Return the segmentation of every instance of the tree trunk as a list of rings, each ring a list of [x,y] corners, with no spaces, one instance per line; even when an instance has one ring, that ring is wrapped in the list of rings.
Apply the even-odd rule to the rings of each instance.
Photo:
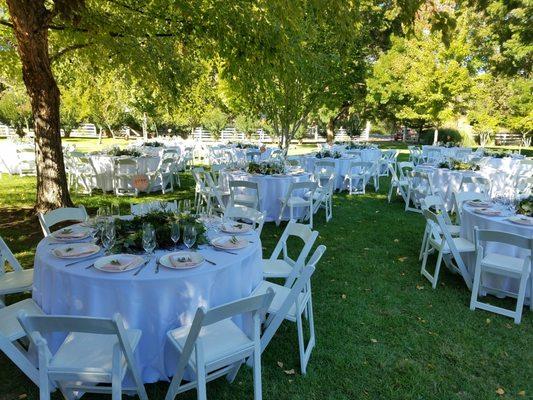
[[[335,137],[335,132],[334,130],[336,118],[332,116],[329,120],[327,126],[327,139],[326,139],[328,144],[333,144]]]
[[[48,46],[48,21],[51,13],[45,8],[43,0],[7,0],[10,15],[17,43],[17,47],[22,65],[23,79],[30,99],[34,120],[37,181],[36,211],[46,211],[60,207],[73,206],[68,190],[61,143],[59,111],[60,107],[60,93],[52,72],[51,67]]]

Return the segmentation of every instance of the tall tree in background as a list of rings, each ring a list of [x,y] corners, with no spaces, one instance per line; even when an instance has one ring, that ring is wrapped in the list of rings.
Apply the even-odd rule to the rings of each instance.
[[[52,72],[48,41],[48,32],[49,26],[54,17],[59,14],[66,18],[71,18],[82,5],[82,1],[76,0],[55,0],[52,10],[45,7],[45,0],[7,0],[9,11],[14,33],[17,41],[17,49],[22,65],[23,79],[30,99],[34,121],[37,176],[37,187],[36,210],[43,211],[64,206],[71,206],[72,204],[68,190],[61,143],[60,128],[60,93]]]

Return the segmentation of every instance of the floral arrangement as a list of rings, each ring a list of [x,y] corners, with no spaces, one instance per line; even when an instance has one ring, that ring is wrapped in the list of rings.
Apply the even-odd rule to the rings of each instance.
[[[485,149],[484,151],[484,155],[489,157],[498,158],[511,157],[512,153],[510,151],[502,150],[499,151],[495,150],[489,150]]]
[[[152,142],[146,142],[142,145],[145,147],[163,147],[164,145],[163,143],[155,141],[150,141]]]
[[[445,161],[441,162],[438,164],[438,168],[447,168],[451,170],[460,171],[465,171],[467,170],[476,171],[480,169],[479,165],[475,164],[476,163],[463,162],[456,160],[451,160],[449,161]]]
[[[375,145],[368,143],[364,143],[350,142],[346,147],[347,150],[359,150],[372,149],[376,149],[379,147]]]
[[[321,150],[316,154],[316,158],[322,159],[323,158],[333,158],[337,159],[342,157],[341,153],[337,151],[324,150]]]
[[[248,168],[248,173],[267,175],[281,174],[285,173],[285,165],[278,161],[264,161],[257,163],[253,162],[249,163]]]
[[[235,143],[229,142],[229,144],[234,144],[235,148],[242,149],[258,149],[260,148],[256,145],[251,143],[237,142]]]
[[[533,217],[533,196],[529,196],[529,197],[520,201],[517,205],[516,210],[517,214],[525,215],[529,217]]]
[[[171,239],[171,222],[178,220],[182,228],[187,225],[195,225],[197,233],[196,245],[204,244],[208,242],[205,235],[206,229],[196,216],[185,214],[181,214],[177,215],[169,211],[154,211],[142,216],[137,216],[130,220],[115,219],[116,239],[115,245],[112,252],[143,252],[142,237],[143,224],[149,223],[154,227],[156,234],[157,249],[164,249],[171,248],[174,244]],[[180,240],[184,237],[182,234]]]
[[[139,157],[143,154],[138,150],[134,149],[122,149],[117,146],[115,146],[105,152],[107,155],[112,156],[117,156],[115,157],[124,156],[135,157]]]

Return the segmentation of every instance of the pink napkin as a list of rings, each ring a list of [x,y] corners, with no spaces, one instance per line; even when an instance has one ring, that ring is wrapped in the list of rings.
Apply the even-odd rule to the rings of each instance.
[[[134,261],[135,259],[132,258],[127,260],[125,263],[123,260],[119,259],[110,260],[108,263],[104,264],[101,268],[106,270],[113,271],[122,271],[129,267]],[[119,264],[112,263],[112,261],[117,261]]]
[[[169,257],[171,264],[175,267],[190,267],[194,266],[198,263],[194,261],[189,257],[186,257],[173,255]],[[179,259],[183,259],[184,258],[187,260],[185,261]]]
[[[87,234],[87,232],[81,231],[63,232],[65,231],[56,231],[58,232],[54,232],[54,236],[58,238],[63,238],[68,239],[73,238],[71,239],[80,238],[84,238]]]
[[[53,251],[57,256],[62,257],[74,257],[91,254],[95,253],[96,249],[94,246],[88,245],[83,246],[69,247],[57,248]]]
[[[217,246],[218,246],[225,249],[233,249],[238,248],[242,246],[243,240],[239,239],[238,238],[236,243],[232,243],[230,238],[229,237],[226,241],[222,242],[217,242]]]

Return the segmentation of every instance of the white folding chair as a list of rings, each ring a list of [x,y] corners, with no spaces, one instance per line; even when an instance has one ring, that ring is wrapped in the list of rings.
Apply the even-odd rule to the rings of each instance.
[[[438,281],[440,269],[443,260],[448,268],[452,271],[461,274],[469,289],[471,286],[471,279],[460,253],[470,253],[475,251],[475,245],[466,239],[458,237],[453,238],[450,233],[442,215],[438,215],[428,210],[422,210],[427,222],[430,226],[430,231],[426,242],[421,269],[421,274],[431,282],[433,289],[435,289]],[[433,275],[426,269],[427,261],[429,253],[434,250],[438,253],[436,265]],[[456,266],[451,262],[455,260]]]
[[[515,234],[505,232],[485,230],[480,230],[476,227],[474,231],[476,248],[476,263],[470,305],[471,310],[478,308],[513,318],[516,325],[521,322],[522,313],[526,290],[529,282],[530,294],[530,310],[533,310],[533,275],[531,272],[531,254],[533,250],[533,239]],[[511,310],[482,302],[478,300],[479,292],[484,288],[483,283],[483,274],[492,274],[519,280],[519,289],[516,295],[517,301],[515,310]],[[500,244],[525,249],[528,255],[525,257],[517,257],[493,252],[485,251],[481,242],[487,243],[487,242]],[[514,293],[506,292],[504,293],[515,296]]]
[[[60,208],[44,213],[38,212],[38,218],[45,237],[51,234],[50,228],[55,225],[59,223],[68,221],[79,222],[84,222],[88,220],[88,215],[84,206],[82,205],[76,207],[68,207]]]
[[[11,251],[8,247],[4,240],[0,236],[0,308],[5,306],[4,299],[5,295],[24,292],[31,291],[33,283],[33,269],[23,269],[22,267]],[[13,271],[9,272],[6,272],[6,264],[10,265]]]
[[[388,195],[388,201],[390,204],[392,197],[393,191],[395,190],[397,195],[400,195],[405,203],[407,199],[407,193],[409,186],[409,182],[407,178],[400,178],[396,172],[396,167],[392,164],[388,164],[389,172],[391,178],[389,190]]]
[[[247,161],[252,162],[258,162],[261,158],[261,152],[258,150],[249,150],[247,151],[246,152],[246,157]]]
[[[162,201],[156,201],[140,203],[130,205],[130,209],[131,215],[138,216],[142,216],[154,211],[160,211],[177,212],[177,201],[175,200],[170,202]]]
[[[122,391],[137,393],[142,400],[147,400],[148,398],[134,359],[133,353],[139,342],[142,331],[135,329],[125,329],[120,315],[116,314],[113,319],[65,316],[29,315],[23,311],[17,316],[31,343],[37,348],[39,363],[39,376],[40,400],[49,400],[51,391],[57,387],[66,399],[75,399],[79,393],[111,393],[113,400],[122,399]],[[56,352],[52,353],[45,338],[47,335],[60,332],[69,333]],[[122,387],[122,381],[129,370],[135,383],[134,387]],[[96,385],[98,383],[111,385],[112,386]]]
[[[488,201],[490,200],[486,194],[475,192],[457,192],[453,194],[454,198],[454,212],[456,213],[459,224],[461,223],[461,219],[463,208],[464,203],[467,201],[479,200],[482,201]]]
[[[428,148],[424,157],[424,160],[426,163],[435,164],[435,165],[439,163],[443,160],[442,152],[440,148]]]
[[[257,182],[248,181],[244,180],[233,180],[229,182],[230,198],[229,196],[228,206],[240,205],[256,209],[259,209],[260,198],[259,187]]]
[[[332,217],[332,211],[333,193],[335,189],[335,183],[336,179],[335,166],[334,162],[323,161],[315,163],[314,180],[317,184],[317,187],[314,193],[314,208],[313,212],[316,213],[321,208],[323,208],[325,212],[326,222],[330,221]]]
[[[35,176],[36,174],[35,149],[29,148],[17,149],[18,167],[20,176]]]
[[[408,175],[409,177],[409,183],[406,202],[405,211],[421,212],[421,200],[428,196],[435,194],[433,190],[431,182],[427,173],[419,171],[409,171]]]
[[[175,175],[178,173],[175,159],[167,153],[166,154],[165,158],[162,157],[160,162],[155,173],[151,174],[149,193],[151,188],[155,182],[156,178],[159,178],[161,185],[162,194],[166,194],[168,191],[173,192],[174,188]]]
[[[431,211],[435,210],[435,212],[441,214],[445,222],[452,237],[456,237],[459,236],[461,228],[460,225],[454,225],[451,220],[446,210],[445,204],[440,196],[436,195],[431,195],[421,200],[421,206],[422,210],[427,210]],[[429,236],[431,227],[429,223],[426,224],[421,247],[419,255],[419,260],[422,260],[427,239]],[[440,231],[440,230],[437,226],[437,230]]]
[[[267,279],[270,278],[288,278],[294,268],[300,269],[305,265],[305,261],[318,236],[318,231],[312,231],[310,227],[306,225],[297,223],[292,219],[285,229],[269,259],[263,259],[262,262],[263,277]],[[304,244],[296,260],[290,259],[287,242],[290,237],[296,237],[301,239]],[[280,254],[283,257],[280,259]]]
[[[462,176],[461,181],[458,192],[473,191],[482,193],[490,197],[491,189],[491,184],[490,180],[484,177],[478,176]]]
[[[398,150],[393,149],[390,149],[382,151],[380,159],[378,163],[378,172],[380,177],[389,175],[390,171],[389,165],[395,167],[396,163],[396,159],[398,155]]]
[[[26,299],[0,309],[0,350],[32,381],[38,386],[39,384],[39,373],[28,352],[20,342],[26,339],[26,335],[17,318],[19,312],[24,311],[28,314],[35,315],[42,315],[44,314],[37,304],[31,299]]]
[[[206,213],[210,214],[213,212],[224,213],[226,207],[224,201],[223,196],[228,196],[228,192],[222,190],[220,186],[215,184],[215,181],[210,173],[205,173],[204,177],[208,187],[209,191],[208,201]]]
[[[84,188],[84,193],[91,194],[93,190],[97,187],[97,182],[98,174],[90,157],[89,157],[82,153],[77,152],[73,152],[65,157],[65,164],[66,170],[69,180],[69,185],[74,189],[78,189],[80,185]]]
[[[325,245],[319,245],[311,257],[308,264],[302,270],[294,269],[289,278],[283,286],[267,281],[262,281],[253,292],[254,295],[265,293],[269,290],[273,290],[276,293],[268,310],[268,317],[265,323],[265,329],[261,341],[261,347],[263,352],[270,342],[279,327],[284,320],[288,320],[297,324],[299,355],[302,374],[306,374],[307,365],[316,341],[315,336],[311,286],[311,277],[315,270],[317,264],[326,250]],[[302,315],[308,319],[309,327],[309,341],[306,347],[304,342],[303,323]]]
[[[195,388],[197,389],[197,399],[202,400],[207,400],[206,383],[226,375],[229,382],[233,381],[242,363],[249,357],[253,358],[254,400],[262,400],[260,320],[261,316],[268,308],[275,294],[271,290],[264,294],[241,299],[206,311],[204,307],[198,307],[191,326],[185,326],[172,330],[167,333],[170,342],[180,354],[176,370],[169,387],[165,400],[173,400],[177,394]],[[243,314],[251,314],[253,323],[253,331],[251,335],[247,334],[233,322],[231,318]],[[187,367],[193,372],[194,380],[182,385],[181,382]]]
[[[284,198],[280,198],[281,206],[280,212],[276,224],[279,226],[284,214],[286,207],[289,207],[290,213],[290,220],[294,220],[294,208],[309,208],[302,219],[304,222],[308,217],[309,221],[309,226],[312,230],[313,225],[314,193],[317,187],[317,182],[291,182],[291,183]]]
[[[253,223],[254,229],[260,237],[262,231],[266,216],[266,212],[262,212],[250,207],[242,206],[237,205],[237,206],[226,207],[224,214],[225,217],[237,220],[249,221]]]
[[[345,181],[348,181],[349,194],[365,194],[365,188],[369,181],[372,177],[374,164],[370,162],[355,161],[351,161],[349,165],[348,172],[345,176]]]
[[[114,158],[113,167],[113,188],[116,196],[122,196],[131,195],[138,196],[139,190],[133,186],[133,179],[138,173],[138,163],[136,158],[126,158],[118,157]]]

